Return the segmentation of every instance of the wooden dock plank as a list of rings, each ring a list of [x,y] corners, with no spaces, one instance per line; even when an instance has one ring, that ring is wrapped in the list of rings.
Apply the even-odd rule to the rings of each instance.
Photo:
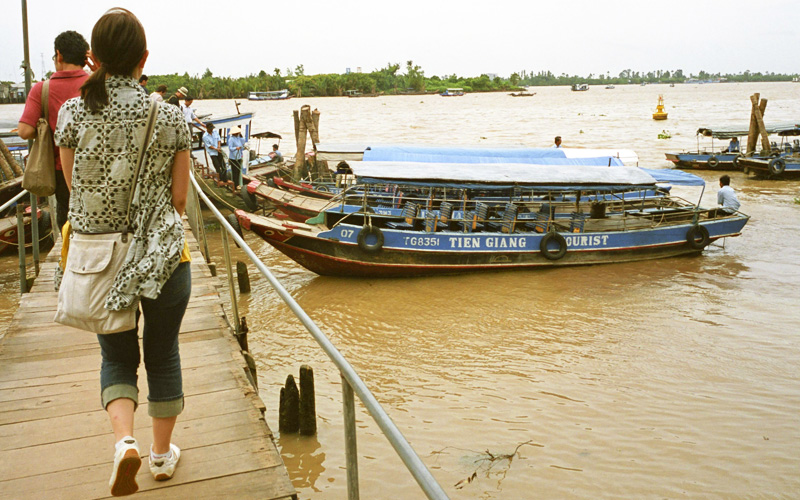
[[[54,292],[52,276],[60,249],[59,243],[41,265],[41,274],[30,293],[23,295],[6,336],[0,343],[0,499],[33,498],[109,498],[108,478],[113,460],[113,437],[107,415],[100,406],[99,385],[100,352],[94,335],[52,323],[58,295]],[[265,406],[247,380],[245,364],[222,309],[220,278],[212,277],[190,232],[186,231],[192,250],[192,295],[181,330],[180,339],[186,409],[178,419],[173,438],[183,451],[180,464],[172,480],[156,483],[150,475],[146,458],[137,478],[140,488],[139,498],[251,498],[284,499],[297,497],[263,414]],[[151,443],[151,420],[147,415],[147,375],[142,365],[139,371],[140,402],[134,428],[144,457]]]

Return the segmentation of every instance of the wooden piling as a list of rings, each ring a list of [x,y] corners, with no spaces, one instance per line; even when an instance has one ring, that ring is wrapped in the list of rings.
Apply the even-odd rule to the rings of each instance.
[[[297,433],[300,427],[299,411],[300,401],[300,396],[293,375],[289,374],[287,378],[285,385],[280,392],[279,415],[279,431],[282,433]]]
[[[249,293],[251,290],[249,274],[246,264],[238,260],[236,264],[237,274],[237,279],[240,293]]]
[[[762,143],[762,149],[769,153],[771,148],[765,126],[763,121],[763,117],[767,104],[767,99],[761,99],[759,103],[760,93],[755,93],[750,98],[752,106],[750,126],[748,135],[747,154],[755,152],[757,140],[760,134]]]
[[[15,159],[6,145],[3,141],[0,141],[0,153],[10,169],[14,172],[12,177],[18,177],[23,175],[23,170],[17,163]]]
[[[316,430],[315,395],[313,373],[313,369],[307,365],[302,365],[300,369],[300,391],[299,414],[299,432],[303,435],[316,435]]]

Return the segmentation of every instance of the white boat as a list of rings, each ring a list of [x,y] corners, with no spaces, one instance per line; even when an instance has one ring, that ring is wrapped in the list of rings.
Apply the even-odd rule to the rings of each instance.
[[[571,85],[571,90],[574,91],[588,91],[589,89],[589,85],[585,83],[576,84],[578,83]]]
[[[263,100],[282,100],[291,98],[288,88],[276,91],[253,91],[249,92],[248,96],[248,100],[260,101]]]
[[[465,93],[462,88],[449,88],[439,95],[444,96],[446,97],[449,96],[461,96],[465,95]]]

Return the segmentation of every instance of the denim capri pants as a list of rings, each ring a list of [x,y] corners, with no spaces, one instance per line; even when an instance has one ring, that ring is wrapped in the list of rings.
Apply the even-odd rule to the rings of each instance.
[[[183,261],[176,269],[164,285],[159,296],[155,299],[142,298],[140,304],[144,322],[142,334],[142,343],[149,390],[148,399],[148,413],[151,417],[162,418],[174,417],[180,414],[184,407],[178,335],[191,292],[191,264]],[[101,381],[101,394],[103,409],[114,399],[129,398],[138,408],[138,378],[137,373],[140,362],[140,353],[138,335],[138,321],[141,314],[137,310],[137,327],[125,332],[97,335],[101,347],[102,361],[100,377]]]

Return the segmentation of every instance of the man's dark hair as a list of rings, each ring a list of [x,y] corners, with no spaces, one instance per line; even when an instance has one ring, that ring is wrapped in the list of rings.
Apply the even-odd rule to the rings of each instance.
[[[215,127],[213,123],[211,122],[206,122],[205,125],[207,129],[214,129]]]
[[[167,90],[167,86],[163,84],[162,84],[158,86],[156,90],[158,92],[166,92]]]
[[[142,74],[139,79],[139,83],[145,82],[149,79],[147,75]]]
[[[727,186],[730,185],[730,178],[728,175],[724,175],[719,178],[720,182],[723,186]]]
[[[561,140],[561,136],[556,136],[554,140],[556,142],[562,141]]]
[[[273,146],[272,146],[274,150],[277,150],[279,148],[278,144],[273,144]]]
[[[86,55],[89,49],[89,45],[82,35],[74,31],[64,31],[55,38],[54,45],[54,51],[60,52],[65,63],[80,66],[84,66],[86,61]]]

